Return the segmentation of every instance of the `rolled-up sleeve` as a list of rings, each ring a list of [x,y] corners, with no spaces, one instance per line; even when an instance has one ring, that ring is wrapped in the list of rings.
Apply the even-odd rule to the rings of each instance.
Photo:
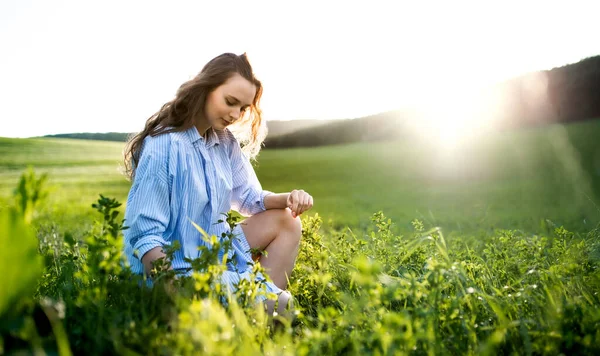
[[[263,190],[254,170],[248,158],[243,153],[237,140],[232,143],[231,159],[232,165],[232,199],[231,201],[232,209],[245,216],[250,216],[266,210],[264,203],[264,197],[272,192]]]
[[[140,260],[151,249],[169,244],[165,239],[163,235],[169,225],[170,217],[170,193],[168,169],[168,150],[164,147],[157,147],[155,143],[144,148],[136,171],[132,190],[128,198],[125,216],[125,225],[129,227],[124,232],[125,243],[130,244],[135,254]]]

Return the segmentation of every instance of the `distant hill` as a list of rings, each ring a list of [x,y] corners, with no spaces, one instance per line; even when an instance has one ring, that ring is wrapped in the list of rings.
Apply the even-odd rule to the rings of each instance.
[[[128,133],[110,132],[108,133],[68,133],[62,134],[46,135],[42,137],[78,139],[95,140],[125,142],[130,134]]]
[[[495,103],[496,107],[489,107],[481,113],[482,118],[498,129],[509,129],[536,126],[559,122],[565,123],[600,118],[600,55],[584,59],[576,63],[548,70],[529,73],[486,88],[469,100],[457,106],[476,106],[482,103]],[[308,147],[366,141],[391,140],[412,135],[415,125],[419,125],[419,111],[388,111],[387,112],[367,117],[349,120],[335,121],[316,128],[309,128],[286,134],[267,137],[265,148]]]
[[[336,120],[299,120],[281,121],[276,120],[272,121],[267,121],[268,133],[269,137],[277,136],[291,133],[299,130],[318,127],[332,122]],[[109,132],[107,133],[71,133],[48,135],[42,136],[45,137],[77,139],[95,140],[110,141],[125,142],[131,133]]]
[[[495,99],[500,104],[493,119],[499,126],[513,128],[534,126],[557,122],[572,122],[586,120],[600,117],[600,56],[586,58],[575,63],[543,71],[538,71],[519,76],[496,85],[481,94]]]
[[[378,141],[396,139],[409,134],[408,128],[404,124],[408,118],[413,116],[410,112],[397,110],[355,119],[337,120],[327,123],[329,124],[304,129],[286,134],[275,136],[268,136],[265,142],[265,148],[271,148],[304,147],[360,142]]]
[[[273,137],[291,133],[300,130],[322,126],[336,121],[338,120],[290,120],[288,121],[274,120],[267,121],[268,135],[269,137]]]

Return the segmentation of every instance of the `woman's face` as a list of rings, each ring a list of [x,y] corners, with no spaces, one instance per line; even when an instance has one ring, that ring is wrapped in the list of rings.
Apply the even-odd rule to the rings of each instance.
[[[256,94],[256,86],[237,73],[236,73],[224,83],[211,92],[206,99],[205,112],[205,117],[211,127],[217,130],[222,130],[239,119],[247,108],[251,106]]]

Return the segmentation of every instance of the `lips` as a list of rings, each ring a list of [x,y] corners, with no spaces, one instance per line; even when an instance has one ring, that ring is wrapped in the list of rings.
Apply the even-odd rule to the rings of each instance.
[[[227,125],[232,124],[230,122],[222,118],[221,119],[224,125]]]

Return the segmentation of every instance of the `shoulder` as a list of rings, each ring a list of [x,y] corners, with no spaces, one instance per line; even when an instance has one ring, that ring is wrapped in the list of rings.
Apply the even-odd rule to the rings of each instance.
[[[142,152],[148,153],[149,152],[159,152],[169,148],[171,143],[170,134],[160,134],[156,136],[151,136],[149,135],[144,138],[142,148]]]
[[[151,170],[167,170],[171,172],[177,171],[180,162],[184,161],[181,157],[186,156],[188,149],[185,147],[190,146],[189,141],[184,132],[173,132],[169,133],[165,133],[154,136],[148,136],[144,138],[139,158],[140,169],[145,163]]]
[[[185,132],[172,132],[168,133],[165,133],[154,136],[150,136],[145,137],[143,142],[142,149],[142,154],[167,155],[172,153],[173,149],[180,147],[186,142]]]
[[[230,155],[236,151],[240,150],[240,145],[238,141],[234,135],[229,129],[225,128],[224,130],[215,131],[217,135],[219,140],[219,144],[223,146],[227,151]]]
[[[216,133],[219,139],[219,142],[226,145],[237,144],[239,143],[231,131],[227,128],[223,129],[225,130],[215,130]]]
[[[187,137],[184,132],[175,132],[165,133],[154,136],[148,136],[144,138],[140,153],[138,166],[137,170],[151,174],[156,174],[160,175],[165,174],[175,175],[180,171],[185,169],[185,159],[181,158],[187,154],[186,146],[191,146]]]

